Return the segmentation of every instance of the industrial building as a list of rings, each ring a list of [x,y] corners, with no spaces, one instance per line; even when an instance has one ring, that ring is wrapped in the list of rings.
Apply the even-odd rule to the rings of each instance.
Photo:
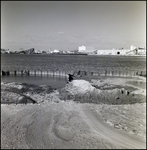
[[[144,48],[137,47],[133,45],[131,45],[130,49],[119,49],[105,50],[97,50],[97,55],[146,55],[146,48],[142,47]]]
[[[131,50],[127,49],[120,49],[122,50],[118,49],[113,49],[111,50],[97,50],[97,55],[126,55],[128,51],[129,52]]]
[[[130,46],[130,49],[122,49],[124,48],[118,49],[110,49],[112,50],[108,49],[110,50],[105,49],[104,51],[104,49],[96,50],[92,47],[87,47],[83,45],[78,47],[78,52],[83,53],[85,53],[91,55],[91,54],[94,55],[133,55],[131,56],[136,55],[146,55],[146,48],[144,47],[137,47],[133,45]]]
[[[81,53],[92,54],[96,54],[96,49],[93,48],[95,47],[89,46],[85,46],[83,45],[78,47],[78,52]]]

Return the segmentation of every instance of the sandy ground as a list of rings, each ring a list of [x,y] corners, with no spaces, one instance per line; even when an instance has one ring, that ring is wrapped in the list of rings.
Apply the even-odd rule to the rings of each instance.
[[[75,80],[74,82],[69,84],[61,90],[57,91],[48,90],[44,86],[37,88],[33,92],[33,85],[23,89],[24,85],[13,83],[8,84],[3,83],[1,84],[2,92],[1,101],[12,104],[1,104],[1,148],[4,149],[46,149],[85,149],[123,149],[145,149],[146,147],[146,88],[136,85],[130,84],[130,81],[137,81],[140,83],[146,82],[146,78],[130,79],[121,78],[113,79],[106,79],[98,80],[94,79],[89,82],[81,80]],[[84,102],[80,103],[69,97],[65,99],[61,92],[69,93],[73,95],[94,92],[100,94],[103,92],[108,95],[106,96],[119,94],[120,100],[121,103],[114,104],[94,103],[96,102],[88,103]],[[138,99],[138,102],[131,104],[122,104],[124,97],[130,99],[130,94],[133,100]],[[28,99],[26,104],[19,104],[25,101],[24,99]],[[123,90],[122,96],[117,91]],[[114,89],[115,91],[112,92],[108,91]],[[127,95],[127,91],[129,91],[129,95]]]

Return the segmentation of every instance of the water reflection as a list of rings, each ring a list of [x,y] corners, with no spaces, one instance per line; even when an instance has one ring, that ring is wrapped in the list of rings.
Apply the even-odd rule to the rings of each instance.
[[[145,89],[146,89],[146,82],[140,81],[128,81],[128,83],[140,88]]]
[[[65,77],[47,76],[49,77],[39,76],[2,76],[1,78],[1,82],[11,82],[26,83],[30,84],[43,85],[48,85],[52,87],[57,89],[60,88],[64,87],[65,86],[67,82],[67,78]]]

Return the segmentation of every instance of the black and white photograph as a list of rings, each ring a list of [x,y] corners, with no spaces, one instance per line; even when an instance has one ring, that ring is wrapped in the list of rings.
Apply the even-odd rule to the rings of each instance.
[[[146,149],[146,1],[1,1],[1,149]]]

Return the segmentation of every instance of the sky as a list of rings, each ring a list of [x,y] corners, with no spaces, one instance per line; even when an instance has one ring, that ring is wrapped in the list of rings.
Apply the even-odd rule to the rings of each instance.
[[[84,45],[87,47],[92,47],[95,49],[101,49],[124,48],[129,49],[132,44],[138,47],[146,47],[146,1],[1,1],[1,48],[8,49],[11,51],[17,51],[22,48],[23,49],[35,48],[35,50],[42,50],[46,51],[50,49],[52,50],[56,49],[63,50],[76,50],[79,46]]]

